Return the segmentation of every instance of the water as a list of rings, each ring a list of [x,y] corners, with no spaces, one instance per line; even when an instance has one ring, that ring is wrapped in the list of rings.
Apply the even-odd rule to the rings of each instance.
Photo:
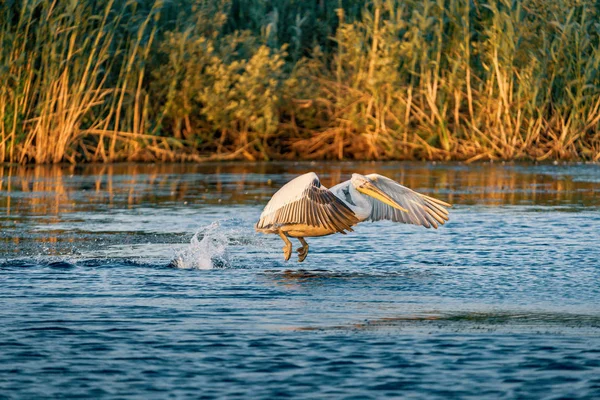
[[[85,398],[385,398],[599,398],[600,389],[600,166],[596,165],[484,165],[388,163],[246,164],[232,164],[0,168],[0,398],[80,397]],[[284,262],[279,237],[255,234],[252,227],[269,198],[286,180],[312,169],[328,187],[355,172],[379,172],[415,189],[455,204],[448,224],[436,231],[393,223],[361,224],[353,234],[308,239],[311,251],[305,263]]]

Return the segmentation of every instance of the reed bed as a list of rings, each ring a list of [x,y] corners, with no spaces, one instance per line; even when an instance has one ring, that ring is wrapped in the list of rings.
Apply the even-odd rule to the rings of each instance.
[[[45,163],[131,160],[194,161],[229,159],[387,159],[462,160],[559,159],[600,160],[600,16],[594,0],[513,0],[489,1],[439,0],[306,2],[243,0],[128,1],[120,0],[66,2],[55,0],[7,1],[0,5],[0,163]]]

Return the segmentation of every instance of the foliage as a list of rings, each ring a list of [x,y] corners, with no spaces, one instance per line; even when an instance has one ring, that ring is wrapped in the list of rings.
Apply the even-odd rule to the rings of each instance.
[[[181,2],[106,0],[100,1],[10,0],[0,4],[0,130],[0,162],[41,163],[130,160],[272,159],[276,158],[435,159],[577,159],[600,160],[600,17],[593,0],[503,0],[499,1],[423,0],[358,2],[353,0],[307,2],[296,0],[186,0]]]

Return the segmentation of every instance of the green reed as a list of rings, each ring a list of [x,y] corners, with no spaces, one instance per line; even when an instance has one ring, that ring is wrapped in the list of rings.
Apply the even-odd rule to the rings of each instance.
[[[188,0],[175,3],[155,1],[128,2],[115,0],[96,2],[25,0],[0,4],[0,133],[0,162],[39,163],[130,160],[281,159],[460,159],[469,161],[493,159],[600,159],[600,34],[597,8],[592,0],[542,0],[488,1],[437,0],[313,2],[240,0]]]
[[[5,83],[0,90],[0,161],[17,162],[57,163],[65,160],[73,162],[83,159],[96,160],[113,160],[133,154],[141,144],[139,134],[144,128],[144,108],[148,99],[142,86],[145,69],[155,31],[148,26],[158,8],[158,3],[147,12],[136,12],[134,5],[109,0],[97,3],[23,0],[22,2],[5,2],[0,7],[0,80]]]

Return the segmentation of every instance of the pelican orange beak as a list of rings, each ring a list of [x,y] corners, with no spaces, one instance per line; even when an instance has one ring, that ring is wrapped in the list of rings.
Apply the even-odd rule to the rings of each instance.
[[[400,210],[407,213],[410,211],[401,206],[394,200],[384,192],[370,182],[367,182],[362,185],[356,188],[359,192],[374,198],[392,207]]]

